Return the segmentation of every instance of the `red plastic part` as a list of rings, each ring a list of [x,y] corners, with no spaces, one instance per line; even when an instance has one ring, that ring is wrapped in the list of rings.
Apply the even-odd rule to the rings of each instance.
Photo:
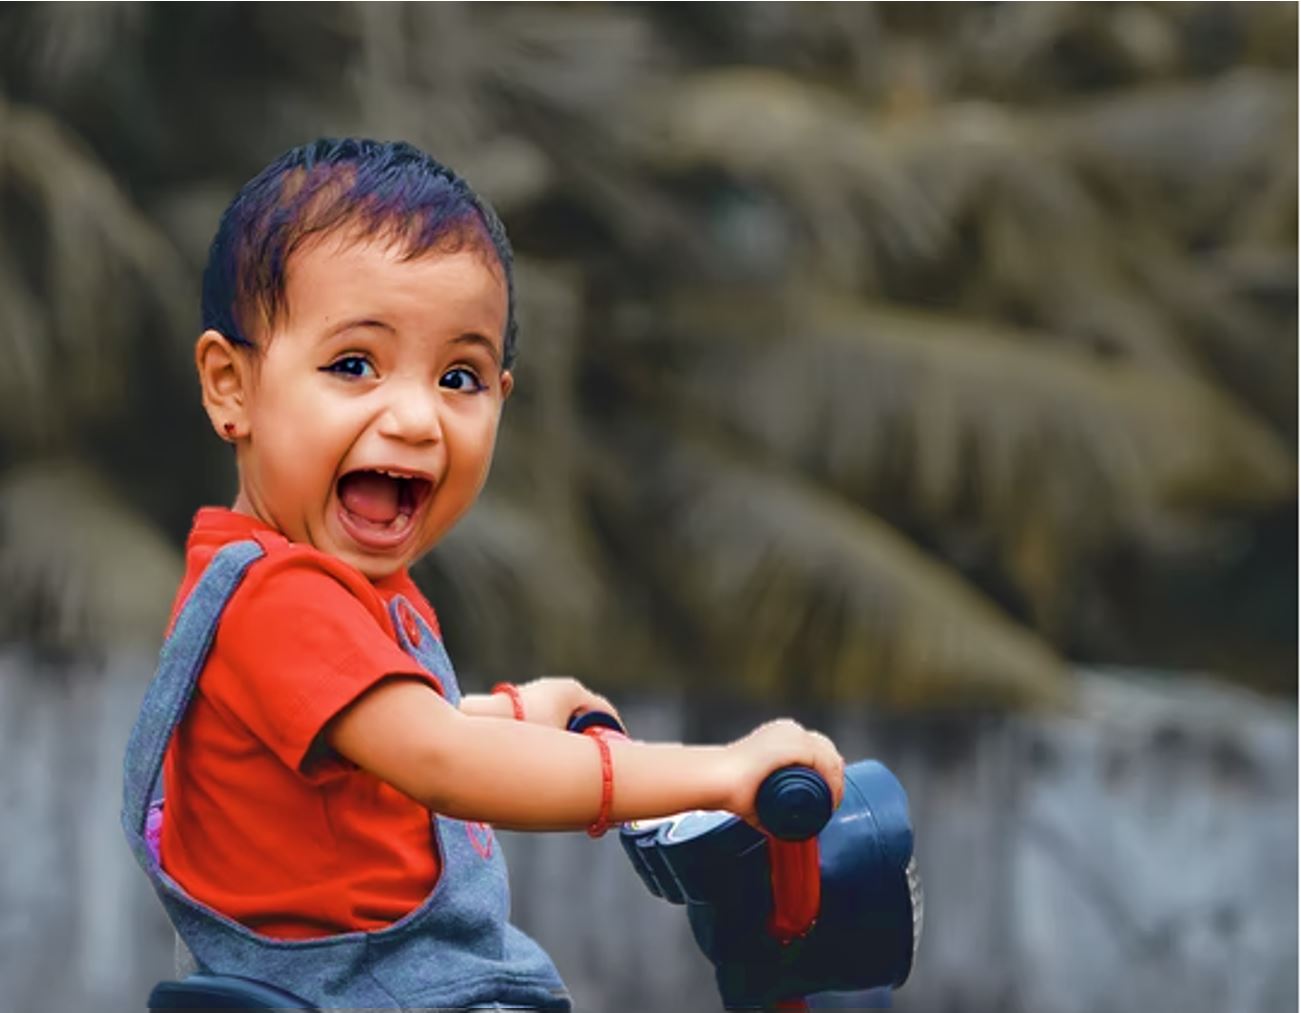
[[[770,934],[784,944],[803,936],[812,928],[820,909],[820,886],[819,851],[817,837],[797,842],[783,841],[770,837],[768,841],[773,907],[768,929]]]
[[[820,909],[820,854],[816,837],[804,841],[792,842],[769,837],[768,842],[773,908],[768,927],[769,933],[784,945],[807,934],[812,929]],[[779,1001],[775,1008],[779,1010],[806,1010],[810,1008],[803,998],[791,997]]]

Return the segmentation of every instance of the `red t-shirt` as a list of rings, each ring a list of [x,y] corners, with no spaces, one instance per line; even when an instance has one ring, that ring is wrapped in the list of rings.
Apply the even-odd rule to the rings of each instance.
[[[161,843],[162,866],[193,897],[262,934],[283,938],[307,938],[388,925],[417,907],[431,891],[440,873],[428,809],[328,750],[319,737],[326,723],[379,681],[391,675],[414,675],[438,689],[438,682],[399,646],[386,605],[396,593],[405,596],[437,632],[435,613],[404,571],[373,584],[354,568],[309,546],[287,542],[258,520],[223,508],[199,510],[187,544],[186,573],[173,608],[172,620],[217,550],[233,541],[272,535],[273,551],[253,563],[226,606],[192,701],[168,748],[164,766],[165,807]]]

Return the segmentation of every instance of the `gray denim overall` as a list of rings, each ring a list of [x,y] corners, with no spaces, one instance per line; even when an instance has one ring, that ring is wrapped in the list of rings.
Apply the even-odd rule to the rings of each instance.
[[[147,690],[128,744],[125,762],[123,827],[135,857],[150,878],[178,934],[204,971],[254,978],[288,990],[320,1008],[431,1010],[493,1006],[570,1010],[569,996],[552,962],[534,941],[508,922],[509,898],[505,861],[489,827],[438,816],[433,822],[442,870],[433,891],[418,908],[386,928],[307,940],[282,940],[263,936],[191,898],[162,868],[145,830],[151,807],[158,805],[160,776],[167,743],[184,714],[207,657],[222,611],[248,568],[265,550],[256,540],[230,544],[218,552],[187,599],[162,650],[158,671]],[[389,606],[401,647],[440,681],[447,700],[458,705],[461,695],[452,665],[440,641],[406,600],[397,595]]]

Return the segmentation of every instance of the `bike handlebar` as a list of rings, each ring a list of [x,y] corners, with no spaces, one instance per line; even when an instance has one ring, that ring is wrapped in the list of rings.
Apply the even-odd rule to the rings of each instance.
[[[615,716],[607,712],[593,710],[584,712],[571,716],[567,724],[567,731],[582,733],[594,727],[608,728],[622,735],[626,735],[626,730]]]
[[[831,791],[822,776],[809,766],[793,765],[778,769],[767,776],[761,784],[756,796],[756,808],[759,822],[768,833],[781,840],[798,841],[815,837],[831,818],[833,808]],[[601,711],[588,711],[572,716],[567,725],[569,731],[581,733],[593,728],[606,728],[621,734],[627,734],[614,715]]]
[[[761,825],[773,836],[785,841],[800,841],[817,836],[831,818],[833,807],[832,793],[824,778],[815,769],[802,765],[793,765],[779,769],[768,775],[761,784],[756,797],[756,810]]]

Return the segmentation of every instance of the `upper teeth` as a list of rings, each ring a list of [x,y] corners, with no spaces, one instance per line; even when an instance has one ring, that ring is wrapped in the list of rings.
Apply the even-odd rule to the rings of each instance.
[[[373,469],[381,474],[391,477],[402,479],[410,477],[408,475],[385,469]]]

